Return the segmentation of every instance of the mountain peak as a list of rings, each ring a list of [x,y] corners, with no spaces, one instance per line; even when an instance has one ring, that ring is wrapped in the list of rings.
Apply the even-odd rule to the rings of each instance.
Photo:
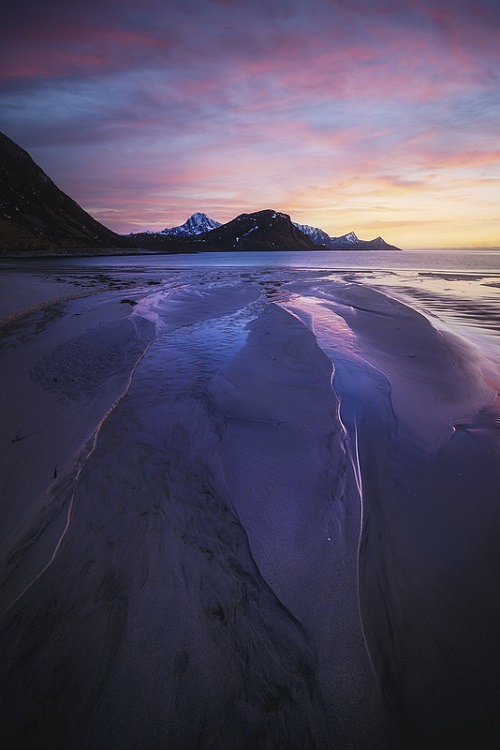
[[[195,222],[208,221],[216,223],[215,220],[211,219],[206,213],[202,212],[194,212],[187,220],[187,222]]]
[[[158,248],[162,247],[175,252],[198,250],[234,250],[238,251],[257,250],[329,249],[334,250],[389,250],[396,249],[379,238],[367,241],[358,239],[354,231],[337,237],[331,237],[319,228],[293,222],[288,214],[268,208],[253,212],[240,214],[227,223],[221,224],[215,221],[202,212],[195,212],[183,225],[158,233],[134,235],[145,246]],[[174,251],[173,241],[178,241],[179,245]]]
[[[296,228],[287,214],[271,209],[265,209],[257,212],[240,214],[236,218],[194,241],[197,249],[214,250],[232,250],[243,251],[250,250],[313,249],[314,245],[313,241]]]
[[[201,234],[208,232],[221,226],[221,223],[211,218],[205,212],[194,212],[182,225],[171,228],[167,228],[162,231],[161,234],[170,236],[185,237]]]
[[[165,229],[161,232],[143,232],[124,237],[113,232],[94,219],[72,199],[60,190],[34,161],[30,154],[0,132],[0,252],[11,251],[36,254],[49,251],[58,254],[76,253],[80,250],[99,252],[99,248],[145,248],[168,252],[190,252],[202,250],[307,250],[327,248],[334,250],[396,250],[380,237],[370,241],[359,240],[353,231],[339,237],[329,237],[322,229],[294,223],[288,214],[268,208],[257,212],[241,214],[224,225],[200,211],[195,211],[181,226]]]
[[[330,242],[330,237],[322,229],[308,225],[298,223],[294,221],[294,225],[305,235],[310,237],[315,244],[324,247],[328,247]]]

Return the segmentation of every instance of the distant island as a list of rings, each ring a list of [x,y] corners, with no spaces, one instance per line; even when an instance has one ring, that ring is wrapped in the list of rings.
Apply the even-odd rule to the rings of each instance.
[[[29,154],[5,135],[0,132],[0,254],[5,257],[11,255],[68,255],[142,252],[179,253],[218,251],[339,250],[344,251],[400,250],[379,237],[368,241],[358,239],[354,232],[332,238],[319,228],[293,222],[288,214],[268,209],[252,213],[243,213],[223,225],[201,212],[194,213],[183,225],[158,232],[147,232],[125,235],[117,234],[97,221],[59,188],[33,160]]]
[[[224,224],[215,221],[203,213],[195,213],[181,226],[163,230],[157,233],[149,232],[129,235],[138,246],[167,250],[172,247],[174,252],[211,251],[255,251],[294,250],[399,250],[399,248],[388,244],[381,237],[368,241],[360,240],[353,231],[339,237],[330,237],[322,229],[293,222],[288,214],[267,209],[258,212],[241,214],[234,219]]]

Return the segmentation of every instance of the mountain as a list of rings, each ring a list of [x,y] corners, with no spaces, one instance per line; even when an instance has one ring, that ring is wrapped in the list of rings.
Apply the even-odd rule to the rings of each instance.
[[[315,245],[321,245],[319,246],[329,247],[331,239],[326,232],[318,228],[303,224],[293,222],[296,227],[302,232],[311,238]]]
[[[95,220],[66,194],[62,192],[33,160],[28,153],[0,132],[0,254],[13,253],[31,255],[97,253],[114,249],[115,252],[128,253],[144,249],[167,253],[182,253],[206,251],[251,251],[335,249],[346,250],[396,250],[379,237],[369,241],[359,240],[353,232],[343,236],[331,238],[322,230],[308,225],[294,224],[287,214],[268,209],[252,213],[244,213],[223,225],[200,212],[195,213],[182,225],[157,233],[147,232],[125,236],[118,235]]]
[[[159,233],[163,235],[178,237],[198,235],[203,233],[208,232],[221,226],[221,223],[211,218],[207,214],[200,212],[196,212],[191,215],[183,225],[171,228],[166,228]]]
[[[59,189],[45,173],[32,159],[29,154],[6,136],[0,132],[0,252],[18,251],[35,252],[60,252],[64,250],[123,246],[124,239],[96,221],[74,201]]]
[[[380,236],[372,240],[360,240],[354,232],[350,232],[344,235],[336,237],[331,237],[322,230],[312,226],[294,223],[298,228],[312,239],[314,243],[323,247],[336,250],[398,250],[400,249],[385,242]]]
[[[331,237],[319,228],[293,222],[287,214],[268,209],[253,213],[245,213],[224,224],[220,224],[202,213],[195,213],[180,227],[158,233],[149,232],[130,235],[130,240],[137,246],[163,252],[236,251],[302,250],[323,249],[356,251],[361,250],[396,250],[400,249],[385,242],[381,237],[371,240],[360,240],[353,231],[339,237]],[[201,232],[202,226],[218,225],[209,231]]]
[[[292,223],[289,215],[268,209],[252,213],[245,213],[238,216],[234,219],[205,235],[199,237],[192,241],[196,249],[254,251],[271,250],[291,250],[314,249],[316,244]]]
[[[389,244],[380,236],[371,240],[360,240],[353,231],[348,233],[348,234],[337,237],[330,237],[330,246],[332,249],[347,250],[364,250],[368,251],[373,250],[385,250],[396,251],[400,249],[395,246]]]
[[[303,250],[319,249],[313,240],[297,228],[286,214],[267,209],[253,213],[244,213],[210,231],[198,235],[178,236],[144,233],[132,235],[135,244],[147,248],[167,252],[234,251]]]
[[[355,247],[358,243],[363,241],[359,240],[356,234],[352,231],[344,235],[334,237],[330,237],[330,246],[339,249],[351,249]]]

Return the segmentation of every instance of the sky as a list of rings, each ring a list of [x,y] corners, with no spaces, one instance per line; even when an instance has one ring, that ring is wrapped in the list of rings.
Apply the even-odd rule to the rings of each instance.
[[[87,0],[85,4],[64,0],[19,0],[2,9],[0,37],[0,129],[26,150],[60,187],[102,223],[122,233],[177,226],[195,211],[203,211],[223,223],[240,213],[271,208],[289,213],[294,221],[317,226],[335,236],[352,230],[365,240],[379,235],[399,247],[500,246],[500,0],[189,0]]]

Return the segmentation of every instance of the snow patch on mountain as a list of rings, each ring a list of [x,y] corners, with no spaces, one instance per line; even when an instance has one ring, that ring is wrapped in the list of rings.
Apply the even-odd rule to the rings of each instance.
[[[322,230],[318,228],[303,224],[293,222],[296,227],[306,235],[310,237],[313,241],[316,244],[328,247],[330,246],[330,237]]]
[[[352,231],[344,235],[333,237],[329,236],[325,231],[319,228],[294,222],[295,226],[301,231],[308,236],[318,245],[330,248],[348,248],[357,244],[360,242],[356,234]]]
[[[355,233],[351,231],[344,235],[331,237],[322,229],[308,225],[292,222],[289,215],[269,209],[257,212],[241,214],[223,225],[202,212],[193,213],[184,224],[177,227],[167,228],[160,232],[145,232],[135,236],[140,237],[142,241],[157,238],[167,237],[169,241],[177,238],[182,241],[191,240],[199,248],[207,249],[211,244],[216,249],[223,247],[239,249],[248,241],[261,249],[273,249],[280,245],[288,249],[303,249],[322,248],[336,250],[354,250],[397,249],[387,243],[381,238],[367,241],[359,239]],[[278,245],[273,237],[279,236]]]
[[[187,219],[185,223],[179,226],[171,228],[166,228],[160,232],[160,234],[180,237],[184,237],[202,234],[208,232],[221,226],[221,223],[213,219],[203,212],[195,212]]]
[[[360,241],[356,234],[352,231],[346,234],[336,237],[331,237],[331,246],[336,247],[348,247],[355,244],[359,243]]]

